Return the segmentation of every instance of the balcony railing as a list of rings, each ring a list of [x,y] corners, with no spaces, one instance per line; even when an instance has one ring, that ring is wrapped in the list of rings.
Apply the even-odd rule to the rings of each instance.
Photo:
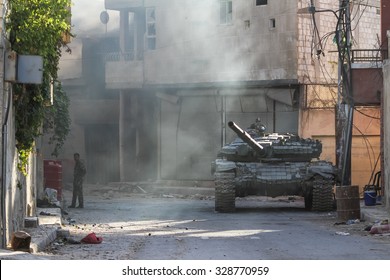
[[[129,51],[127,52],[120,52],[106,53],[105,56],[105,61],[133,61],[135,57],[134,55],[134,51]]]
[[[131,89],[143,87],[144,79],[143,61],[136,56],[135,57],[135,52],[131,52],[126,52],[106,53],[104,57],[105,59],[105,80],[107,89]]]
[[[381,62],[385,59],[388,59],[388,50],[386,49],[356,49],[351,51],[351,62],[354,63],[370,63]]]

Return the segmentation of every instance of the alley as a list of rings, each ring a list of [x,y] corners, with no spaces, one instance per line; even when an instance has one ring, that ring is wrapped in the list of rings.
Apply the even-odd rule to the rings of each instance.
[[[38,254],[51,259],[130,260],[245,260],[275,260],[294,259],[322,260],[326,259],[355,260],[361,259],[386,260],[390,259],[390,236],[374,236],[363,230],[366,225],[363,221],[352,225],[337,225],[336,212],[308,212],[303,209],[303,201],[299,198],[276,198],[250,197],[237,200],[237,211],[233,213],[215,213],[213,196],[194,196],[129,193],[109,193],[95,192],[86,196],[86,207],[82,209],[69,209],[63,227],[71,233],[67,240],[59,239],[52,243],[46,251]],[[99,244],[75,244],[91,231],[104,240]],[[65,191],[65,196],[70,195]]]

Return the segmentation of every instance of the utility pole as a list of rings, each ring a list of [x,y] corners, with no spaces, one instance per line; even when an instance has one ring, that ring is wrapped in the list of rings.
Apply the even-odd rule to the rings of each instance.
[[[0,120],[3,127],[3,117],[4,105],[3,107],[4,99],[4,56],[5,52],[3,39],[4,25],[3,27],[4,19],[4,13],[5,9],[4,6],[5,4],[3,0],[0,0],[0,18],[1,22],[0,29],[0,37],[1,35],[0,42]],[[4,180],[4,168],[1,168],[1,192],[0,201],[1,207],[0,211],[1,217],[1,246],[0,248],[5,248],[6,244],[5,225],[5,191],[3,182]],[[4,157],[4,151],[5,150],[1,149],[1,155],[0,159],[2,160]],[[3,143],[4,136],[3,133],[0,137],[0,143]]]
[[[348,0],[339,0],[339,14],[336,35],[338,51],[338,96],[336,108],[336,165],[339,171],[340,186],[347,186],[351,185],[351,157],[352,135],[353,121],[354,103],[352,91],[351,74],[351,57],[350,53],[351,41],[351,27],[350,8]]]

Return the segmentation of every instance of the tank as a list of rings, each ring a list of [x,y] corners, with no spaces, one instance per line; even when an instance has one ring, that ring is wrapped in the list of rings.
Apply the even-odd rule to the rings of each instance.
[[[318,159],[322,152],[322,144],[319,140],[305,139],[293,134],[287,133],[283,134],[266,132],[266,128],[258,118],[254,123],[244,130],[232,121],[227,124],[238,136],[234,141],[222,147],[215,160],[212,164],[212,170],[215,180],[215,210],[219,212],[235,212],[235,198],[253,195],[273,197],[284,196],[304,196],[305,209],[315,211],[330,211],[334,209],[334,201],[333,188],[336,182],[337,168],[330,162]]]

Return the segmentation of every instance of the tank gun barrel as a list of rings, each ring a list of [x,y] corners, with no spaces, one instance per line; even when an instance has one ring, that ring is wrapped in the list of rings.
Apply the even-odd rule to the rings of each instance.
[[[247,132],[242,129],[236,124],[232,121],[230,121],[229,120],[228,125],[238,136],[240,138],[246,143],[254,150],[260,155],[265,155],[266,152],[263,146],[256,142]]]

